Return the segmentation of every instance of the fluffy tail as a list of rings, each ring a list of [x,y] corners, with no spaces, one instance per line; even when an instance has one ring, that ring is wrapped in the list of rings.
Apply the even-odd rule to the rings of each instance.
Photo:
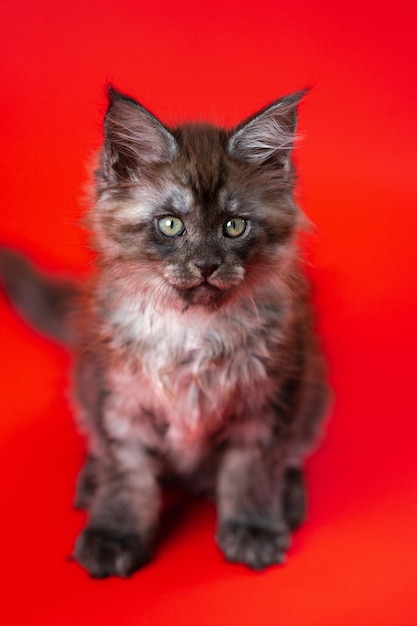
[[[8,297],[24,319],[42,333],[62,343],[71,344],[74,338],[71,321],[71,314],[75,310],[79,294],[76,283],[66,280],[55,280],[38,271],[23,255],[3,247],[0,251],[0,280]]]

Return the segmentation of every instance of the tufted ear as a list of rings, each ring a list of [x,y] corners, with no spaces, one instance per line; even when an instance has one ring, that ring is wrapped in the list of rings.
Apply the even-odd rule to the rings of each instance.
[[[297,106],[309,89],[304,89],[286,96],[278,100],[241,123],[233,130],[229,140],[229,154],[238,160],[247,162],[256,165],[261,165],[267,162],[280,167],[285,166],[288,162],[293,148],[297,123]]]
[[[135,100],[119,92],[110,85],[108,91],[109,104],[104,122],[104,164],[108,173],[114,172],[118,178],[135,178],[143,167],[170,161],[176,153],[178,148],[175,138],[169,131],[154,115]]]

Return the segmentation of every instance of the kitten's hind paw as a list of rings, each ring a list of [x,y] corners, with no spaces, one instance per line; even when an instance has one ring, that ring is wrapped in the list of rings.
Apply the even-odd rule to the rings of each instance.
[[[74,557],[89,573],[92,578],[105,578],[111,576],[128,577],[149,561],[152,555],[151,549],[138,534],[117,532],[103,528],[87,527],[81,534],[76,543]]]
[[[290,541],[290,535],[288,531],[284,526],[280,528],[264,528],[232,521],[222,522],[219,528],[217,535],[217,542],[225,557],[229,561],[239,563],[243,563],[256,570],[261,570],[270,565],[277,564],[282,564],[285,560],[286,550],[288,549]]]

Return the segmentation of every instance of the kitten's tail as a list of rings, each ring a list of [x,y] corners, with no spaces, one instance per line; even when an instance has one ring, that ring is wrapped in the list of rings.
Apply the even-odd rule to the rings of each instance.
[[[69,344],[74,343],[75,335],[71,322],[71,314],[76,309],[79,296],[79,289],[75,281],[54,279],[45,275],[34,267],[23,255],[6,248],[0,248],[0,279],[7,296],[24,319],[42,333],[62,343]]]

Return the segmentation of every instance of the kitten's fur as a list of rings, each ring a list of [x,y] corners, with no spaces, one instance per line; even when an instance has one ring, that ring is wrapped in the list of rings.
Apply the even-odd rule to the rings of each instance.
[[[80,423],[87,436],[89,456],[78,483],[77,504],[89,510],[89,523],[76,542],[75,557],[94,577],[128,576],[151,557],[161,505],[161,483],[167,478],[213,491],[218,511],[217,543],[227,559],[258,569],[283,560],[290,541],[290,531],[302,522],[305,511],[303,459],[315,441],[325,409],[327,394],[321,359],[312,330],[307,286],[299,262],[296,237],[303,220],[293,198],[295,175],[291,156],[296,128],[297,106],[304,91],[284,97],[230,131],[203,124],[188,124],[169,129],[134,100],[109,87],[109,104],[104,125],[105,140],[96,174],[96,198],[89,217],[97,255],[97,270],[92,282],[82,288],[72,338],[76,351],[75,395]],[[69,339],[67,312],[74,303],[74,287],[64,288],[38,276],[23,260],[3,252],[3,279],[12,298],[39,327]],[[181,219],[186,231],[171,238],[159,230],[158,219],[168,216]],[[225,224],[234,219],[247,228],[239,237],[229,237]]]

